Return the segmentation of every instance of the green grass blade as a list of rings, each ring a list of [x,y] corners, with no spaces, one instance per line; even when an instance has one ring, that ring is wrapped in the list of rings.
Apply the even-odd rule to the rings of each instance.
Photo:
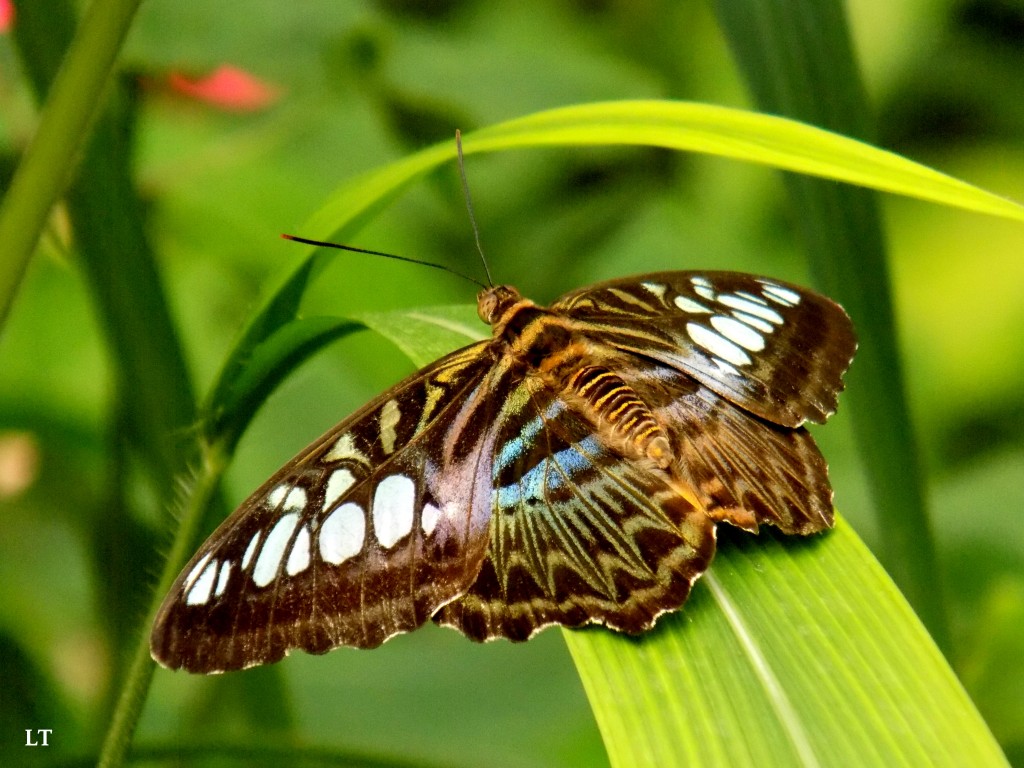
[[[640,144],[707,153],[767,165],[985,213],[1024,221],[1024,206],[884,150],[794,120],[713,105],[665,101],[622,101],[554,109],[477,131],[464,137],[466,152],[528,146],[606,144]]]
[[[487,327],[479,320],[473,307],[462,305],[450,307],[433,307],[422,310],[411,309],[398,312],[368,313],[360,314],[359,318],[368,327],[395,343],[406,356],[420,366],[424,366],[446,352],[485,338],[489,335]]]
[[[558,108],[503,123],[463,135],[465,154],[531,147],[628,144],[653,146],[707,153],[822,177],[1024,222],[1024,206],[882,149],[792,120],[713,105],[671,101],[619,101]],[[438,144],[387,166],[361,175],[340,186],[328,202],[303,225],[300,235],[326,240],[340,232],[351,232],[412,181],[455,157],[454,141]]]
[[[140,0],[96,0],[88,8],[43,108],[37,132],[0,204],[0,328],[2,328],[35,245],[51,207],[63,191],[76,156],[87,136],[89,123],[102,103],[101,95]]]

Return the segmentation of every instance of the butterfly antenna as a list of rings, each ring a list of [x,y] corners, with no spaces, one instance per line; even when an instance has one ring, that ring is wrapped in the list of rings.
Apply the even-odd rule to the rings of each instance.
[[[283,239],[314,246],[329,248],[370,255],[374,255],[443,270],[473,283],[482,288],[487,288],[488,286],[473,278],[459,272],[445,265],[393,254],[325,241],[309,239],[289,234],[281,234]]]
[[[461,138],[461,131],[457,128],[455,134],[456,142],[458,167],[465,200],[477,248],[482,260],[489,286],[493,286],[493,281],[486,258],[483,251],[473,206],[464,164],[464,159]]]

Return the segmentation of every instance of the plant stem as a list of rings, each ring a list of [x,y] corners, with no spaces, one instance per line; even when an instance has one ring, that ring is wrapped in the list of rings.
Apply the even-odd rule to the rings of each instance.
[[[84,143],[90,123],[102,102],[102,93],[140,0],[94,0],[83,19],[41,113],[39,127],[16,172],[0,206],[0,329],[8,315],[38,238],[54,201],[62,194],[73,167],[76,154]]]
[[[186,496],[179,526],[143,626],[147,628],[152,625],[164,596],[168,592],[191,549],[204,512],[215,496],[226,466],[224,451],[218,446],[204,446],[201,466]],[[143,707],[155,666],[150,656],[148,632],[143,631],[139,637],[100,754],[98,768],[113,768],[122,765]]]

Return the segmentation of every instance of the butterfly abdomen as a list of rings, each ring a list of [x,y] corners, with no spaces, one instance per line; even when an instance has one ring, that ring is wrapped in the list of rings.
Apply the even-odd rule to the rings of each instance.
[[[671,450],[667,437],[646,403],[625,381],[612,371],[602,366],[584,366],[576,369],[565,383],[564,390],[567,395],[580,401],[586,406],[588,414],[595,423],[616,438],[625,449],[624,454],[648,458],[663,469],[671,463]]]

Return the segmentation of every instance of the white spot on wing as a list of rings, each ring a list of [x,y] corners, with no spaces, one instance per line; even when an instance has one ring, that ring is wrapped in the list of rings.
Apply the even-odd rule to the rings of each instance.
[[[675,297],[674,304],[681,310],[689,313],[700,314],[710,313],[712,311],[699,303],[687,297],[679,295]]]
[[[694,284],[694,292],[703,298],[710,300],[714,300],[716,295],[713,289],[707,285],[701,284]]]
[[[704,326],[691,322],[686,325],[687,332],[695,343],[716,356],[735,365],[749,365],[752,361],[744,350],[719,334]]]
[[[364,510],[357,504],[349,502],[343,504],[324,520],[319,529],[319,549],[322,559],[327,562],[336,565],[358,554],[362,548],[365,536],[366,523]]]
[[[760,305],[737,296],[725,294],[718,297],[718,302],[731,308],[740,310],[746,313],[769,321],[777,325],[782,325],[785,319],[774,310],[769,307]]]
[[[183,584],[183,589],[188,590],[212,556],[212,553],[208,552],[190,571]]]
[[[241,563],[241,567],[244,571],[248,566],[254,554],[262,536],[262,531],[257,530],[253,535],[243,555]]]
[[[715,315],[710,320],[711,325],[723,336],[749,351],[758,352],[764,349],[765,345],[764,337],[752,328],[730,317]]]
[[[421,513],[421,528],[424,534],[428,536],[432,534],[435,529],[440,517],[441,512],[435,505],[429,503],[425,504]]]
[[[252,574],[252,579],[257,586],[262,587],[272,582],[276,576],[287,545],[298,522],[299,516],[297,512],[287,514],[280,518],[271,530],[266,539],[257,558]]]
[[[732,315],[741,321],[763,333],[772,333],[775,328],[772,324],[758,318],[737,310],[733,310]]]
[[[280,484],[273,489],[267,496],[267,503],[270,509],[276,509],[285,498],[289,490],[289,486],[286,484]]]
[[[767,306],[767,302],[760,297],[745,291],[738,291],[734,294],[737,296],[759,304]]]
[[[383,548],[387,549],[393,546],[411,531],[414,517],[415,483],[409,477],[402,475],[393,475],[385,478],[380,482],[375,490],[372,509],[374,529],[377,540]]]
[[[296,486],[290,490],[284,502],[284,510],[301,510],[306,506],[307,500],[307,496],[305,491],[302,487]]]
[[[341,468],[332,473],[328,481],[322,510],[326,511],[355,483],[355,477],[347,468]]]
[[[329,452],[324,456],[323,461],[328,463],[346,460],[353,460],[364,464],[368,463],[367,457],[360,451],[355,446],[353,438],[350,433],[345,433],[339,437]]]
[[[383,452],[387,455],[391,454],[394,450],[396,435],[395,427],[399,424],[401,417],[401,413],[396,399],[390,399],[384,405],[381,410],[379,420],[379,431],[381,444]]]
[[[274,488],[266,497],[267,505],[270,509],[275,509],[282,508],[286,511],[291,510],[300,510],[305,507],[307,500],[306,492],[303,488],[297,485],[293,486],[286,483],[282,483]]]
[[[712,360],[714,363],[722,372],[732,376],[742,377],[742,373],[730,364],[718,358],[713,357]]]
[[[303,526],[299,531],[295,539],[290,553],[286,563],[286,571],[288,575],[293,576],[304,570],[309,566],[310,560],[310,533],[307,526]]]
[[[232,568],[232,562],[228,561],[224,561],[221,567],[220,572],[215,591],[215,595],[219,597],[223,594],[226,589]]]
[[[186,598],[186,604],[191,605],[198,605],[205,604],[210,598],[217,572],[218,560],[211,560],[188,591]]]
[[[666,292],[666,284],[651,282],[642,282],[641,286],[646,290],[658,298],[662,300]]]
[[[798,293],[785,287],[769,283],[763,283],[764,287],[762,290],[763,294],[769,299],[785,306],[794,306],[800,303],[801,297]]]

